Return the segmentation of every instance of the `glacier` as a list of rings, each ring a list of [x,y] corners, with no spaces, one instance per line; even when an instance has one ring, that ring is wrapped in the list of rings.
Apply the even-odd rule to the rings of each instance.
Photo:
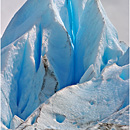
[[[76,130],[95,129],[102,127],[102,129],[107,129],[108,124],[112,128],[118,129],[123,127],[128,129],[128,114],[129,102],[129,47],[123,42],[119,42],[117,31],[108,18],[100,1],[101,0],[28,0],[12,19],[4,33],[1,39],[1,106],[2,110],[1,119],[1,130],[14,129],[20,130],[25,129],[29,130],[44,129]],[[115,116],[119,117],[119,121],[115,120]],[[122,115],[120,118],[120,111]]]

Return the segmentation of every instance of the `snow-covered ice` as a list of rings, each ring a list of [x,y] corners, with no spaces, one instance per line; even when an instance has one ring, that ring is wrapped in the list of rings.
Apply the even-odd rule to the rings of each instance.
[[[27,125],[28,125],[28,129],[35,128],[39,129],[42,128],[47,129],[51,128],[56,129],[63,129],[68,130],[75,129],[85,129],[90,127],[106,118],[111,115],[115,112],[119,110],[121,106],[124,102],[129,89],[128,77],[126,75],[126,80],[122,80],[120,76],[123,70],[128,69],[128,65],[122,68],[114,64],[105,69],[100,78],[90,80],[90,81],[72,86],[67,87],[59,91],[43,104],[22,124],[18,127],[21,129]],[[35,122],[32,126],[30,123],[34,119],[34,115],[37,115]],[[38,115],[37,114],[40,109],[39,115]],[[123,96],[118,96],[118,95],[122,95]]]

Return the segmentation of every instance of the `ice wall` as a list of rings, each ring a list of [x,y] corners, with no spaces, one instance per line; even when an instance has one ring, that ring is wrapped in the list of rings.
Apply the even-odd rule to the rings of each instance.
[[[2,62],[1,79],[2,107],[6,108],[2,112],[2,122],[5,127],[10,128],[14,115],[24,120],[40,105],[45,102],[58,91],[66,87],[79,83],[84,87],[87,86],[87,82],[94,79],[98,82],[106,68],[115,63],[121,66],[121,67],[128,64],[128,51],[126,52],[128,47],[123,43],[119,42],[117,32],[109,20],[99,0],[32,0],[28,0],[25,4],[15,15],[8,26],[2,38],[1,48],[2,46],[1,54]],[[121,84],[126,86],[126,91],[121,90],[124,95],[121,100],[125,103],[119,102],[118,106],[123,104],[122,108],[128,105],[128,93],[124,94],[127,90],[127,81],[121,82]],[[127,69],[124,70],[119,77],[123,80],[128,80]],[[58,115],[57,120],[61,122],[65,119],[63,115],[60,119]],[[126,54],[125,64],[123,58]],[[106,87],[113,83],[113,79],[110,84],[106,85]],[[89,86],[94,85],[93,81]],[[117,93],[116,98],[119,98]],[[101,87],[98,83],[97,86]]]

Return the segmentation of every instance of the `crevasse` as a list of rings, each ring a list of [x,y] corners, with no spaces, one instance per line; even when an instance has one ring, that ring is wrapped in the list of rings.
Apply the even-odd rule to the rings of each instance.
[[[71,32],[70,37],[71,35],[72,42],[74,47],[75,47],[75,43],[76,39],[75,41],[76,37],[76,31],[75,26],[76,28],[75,23],[75,21],[73,9],[72,1],[71,0],[67,0],[67,4],[69,16],[69,21]]]
[[[73,65],[74,72],[72,84],[76,84],[77,82],[75,80],[75,70],[76,72],[75,67],[75,63],[76,57],[75,56],[76,50],[75,52],[76,45],[75,47],[76,41],[76,34],[77,34],[76,30],[76,26],[75,17],[74,13],[72,0],[67,0],[67,4],[69,17],[69,22],[71,33],[72,34],[70,34],[73,47],[73,51],[74,55],[73,62],[74,62]]]

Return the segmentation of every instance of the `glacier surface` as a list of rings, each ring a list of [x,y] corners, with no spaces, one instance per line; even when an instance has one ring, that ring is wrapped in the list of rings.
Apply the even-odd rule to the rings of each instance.
[[[106,127],[106,123],[110,123],[110,128],[114,127],[118,128],[125,125],[128,129],[128,115],[125,115],[126,111],[128,112],[129,96],[129,49],[126,44],[118,40],[118,35],[116,30],[109,20],[100,1],[101,0],[28,0],[23,6],[15,15],[9,24],[1,40],[1,106],[2,110],[1,121],[1,126],[2,130],[11,129],[28,129],[26,130],[47,129],[74,130],[79,129],[96,129],[101,126]],[[119,121],[117,123],[113,115],[116,111],[119,116]],[[120,114],[120,110],[125,117],[120,121]],[[111,125],[112,121],[116,126]]]

